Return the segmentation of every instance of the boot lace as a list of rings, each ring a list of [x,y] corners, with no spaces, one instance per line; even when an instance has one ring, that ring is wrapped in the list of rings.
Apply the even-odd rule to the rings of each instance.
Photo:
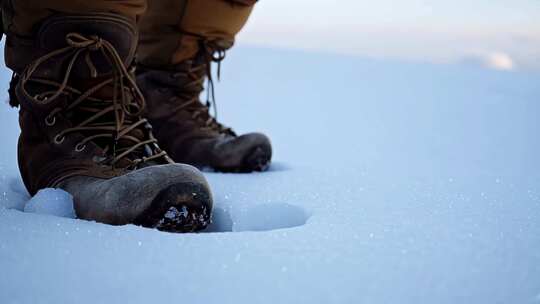
[[[66,37],[67,46],[49,53],[33,62],[23,73],[20,77],[20,85],[23,92],[28,96],[27,84],[31,83],[52,89],[44,90],[32,97],[33,102],[40,104],[48,104],[62,96],[67,98],[70,102],[67,106],[54,108],[45,119],[46,126],[53,126],[56,122],[56,114],[63,113],[71,122],[73,127],[65,128],[54,137],[55,144],[61,144],[70,133],[82,133],[84,138],[76,144],[75,151],[80,152],[85,149],[87,143],[92,142],[101,147],[104,155],[96,160],[100,164],[114,167],[122,161],[122,167],[136,168],[139,164],[162,158],[171,162],[166,153],[158,147],[156,138],[152,134],[150,125],[147,120],[140,117],[145,107],[145,101],[133,78],[134,69],[127,70],[121,57],[111,43],[96,36],[87,37],[77,33],[69,33]],[[46,62],[55,57],[64,55],[70,57],[62,81],[58,82],[48,79],[33,77],[34,73]],[[83,58],[90,72],[91,79],[98,83],[83,91],[79,90],[69,84],[75,63],[79,58]],[[100,52],[107,60],[112,71],[112,75],[106,79],[98,78],[98,72],[90,56],[91,52]],[[104,99],[102,95],[103,91],[109,92]]]
[[[184,69],[173,74],[173,78],[181,78],[188,79],[188,81],[179,85],[176,91],[176,96],[172,97],[172,101],[179,105],[172,111],[186,111],[191,112],[192,118],[200,122],[203,128],[210,130],[233,135],[235,134],[233,130],[218,122],[217,104],[215,94],[214,80],[212,74],[212,63],[217,63],[217,76],[219,82],[221,73],[221,63],[225,58],[225,50],[216,47],[207,41],[201,41],[200,46],[199,60],[194,60]],[[199,97],[200,93],[204,90],[205,77],[207,81],[207,88],[206,101],[203,105]],[[210,114],[210,108],[213,108],[213,115]]]

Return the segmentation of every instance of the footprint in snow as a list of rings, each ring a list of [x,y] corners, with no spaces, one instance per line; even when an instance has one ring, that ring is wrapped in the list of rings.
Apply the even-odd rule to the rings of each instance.
[[[235,232],[258,231],[266,231],[297,227],[306,224],[309,217],[308,213],[303,208],[285,203],[271,203],[267,204],[254,205],[231,215],[228,211],[218,208],[214,208],[213,222],[205,232]]]

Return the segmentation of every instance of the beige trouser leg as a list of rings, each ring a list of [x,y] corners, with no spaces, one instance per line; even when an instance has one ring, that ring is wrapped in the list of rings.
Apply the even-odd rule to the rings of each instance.
[[[233,45],[235,36],[245,24],[252,10],[255,0],[149,0],[147,11],[140,21],[139,61],[148,66],[165,68],[191,58],[197,53],[201,41],[209,41],[223,49],[228,49]]]

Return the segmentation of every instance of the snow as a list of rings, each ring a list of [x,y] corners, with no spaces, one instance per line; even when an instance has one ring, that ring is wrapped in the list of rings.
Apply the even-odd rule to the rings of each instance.
[[[73,202],[73,197],[68,193],[59,189],[42,189],[25,204],[24,212],[31,213],[45,214],[50,215],[69,218],[76,218]]]
[[[68,199],[60,190],[43,190],[31,201],[22,184],[16,167],[17,113],[6,106],[0,108],[1,143],[0,156],[0,303],[155,303],[168,302],[213,303],[540,303],[540,136],[539,72],[497,71],[464,65],[430,65],[268,49],[240,48],[228,54],[217,89],[220,120],[233,125],[237,131],[261,130],[271,135],[275,149],[275,161],[269,172],[252,174],[225,174],[205,173],[213,189],[216,207],[213,224],[205,234],[171,234],[133,226],[114,227],[70,218]],[[6,70],[0,77],[6,83],[10,76]]]

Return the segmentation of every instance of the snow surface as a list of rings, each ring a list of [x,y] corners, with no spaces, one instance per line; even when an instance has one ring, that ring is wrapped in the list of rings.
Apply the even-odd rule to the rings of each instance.
[[[58,190],[45,190],[31,201],[20,179],[16,164],[17,114],[6,105],[0,108],[2,143],[0,150],[0,303],[408,303],[540,303],[540,99],[538,72],[503,72],[459,65],[432,65],[385,61],[280,50],[241,48],[229,53],[223,68],[222,83],[217,87],[220,119],[240,131],[261,130],[272,136],[276,157],[270,172],[257,174],[206,174],[214,190],[216,205],[214,223],[207,234],[171,234],[133,226],[116,227],[70,218],[69,196]],[[10,74],[5,70],[1,75],[4,90]]]

